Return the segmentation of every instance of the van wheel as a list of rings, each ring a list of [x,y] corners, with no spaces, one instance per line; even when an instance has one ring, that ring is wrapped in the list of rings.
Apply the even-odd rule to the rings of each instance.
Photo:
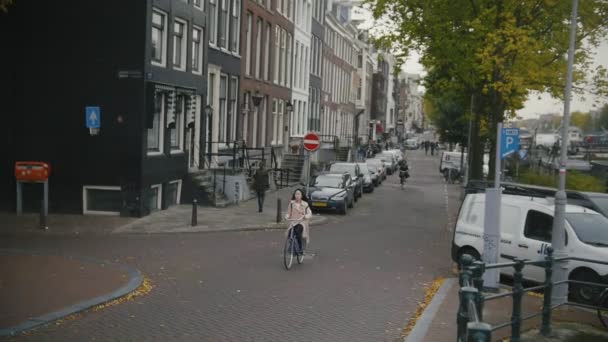
[[[460,271],[461,265],[460,261],[463,255],[467,254],[473,257],[474,261],[480,261],[481,259],[480,254],[474,248],[470,247],[463,247],[458,250],[457,259],[458,268]]]
[[[578,303],[591,305],[596,304],[601,287],[571,283],[569,286],[569,296],[571,300]],[[585,282],[602,283],[601,279],[597,273],[589,269],[574,270],[569,278],[570,280],[585,281]]]

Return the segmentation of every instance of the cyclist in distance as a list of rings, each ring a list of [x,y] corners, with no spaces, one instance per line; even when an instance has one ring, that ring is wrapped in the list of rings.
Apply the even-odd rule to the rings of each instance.
[[[304,239],[307,245],[310,241],[309,232],[309,226],[308,221],[312,216],[312,212],[302,190],[296,189],[293,194],[285,217],[288,220],[299,220],[292,223],[290,227],[293,225],[294,232],[300,248],[300,252],[301,254],[306,247],[302,244]]]

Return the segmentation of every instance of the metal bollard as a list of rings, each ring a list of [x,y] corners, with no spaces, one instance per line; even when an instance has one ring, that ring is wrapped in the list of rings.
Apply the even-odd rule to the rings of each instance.
[[[466,341],[467,333],[467,325],[470,321],[472,313],[469,310],[469,303],[471,300],[475,300],[476,293],[479,292],[474,287],[466,286],[460,289],[459,294],[460,302],[457,319],[457,341]]]
[[[491,338],[491,327],[489,324],[481,322],[471,322],[467,324],[467,331],[466,342],[488,342],[492,341]]]
[[[197,226],[197,200],[195,199],[193,199],[192,206],[192,213],[191,222],[191,226]]]
[[[521,324],[521,312],[522,308],[523,288],[523,275],[522,271],[524,266],[524,260],[514,259],[516,263],[514,267],[515,271],[513,277],[513,295],[512,316],[511,320],[512,324],[511,335],[511,342],[520,342]]]
[[[276,219],[276,223],[280,223],[282,219],[281,217],[282,207],[282,203],[280,198],[277,198],[277,208]]]
[[[47,218],[45,207],[45,201],[43,200],[41,201],[40,212],[40,228],[48,231]]]
[[[553,288],[552,279],[553,255],[553,248],[548,246],[547,251],[547,255],[545,258],[545,285],[543,303],[542,315],[541,334],[544,336],[548,336],[551,332],[551,308],[552,286]]]

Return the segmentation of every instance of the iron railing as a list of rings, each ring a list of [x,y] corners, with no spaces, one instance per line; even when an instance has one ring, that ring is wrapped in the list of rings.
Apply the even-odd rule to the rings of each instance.
[[[556,282],[551,281],[553,265],[557,262],[570,260],[608,265],[608,262],[574,257],[553,258],[553,249],[549,246],[544,260],[534,261],[516,259],[512,262],[491,264],[487,265],[479,261],[474,261],[472,257],[465,254],[460,261],[461,267],[459,278],[460,287],[459,296],[460,302],[457,317],[457,342],[492,342],[492,332],[507,327],[511,326],[511,333],[510,342],[520,342],[522,322],[542,315],[542,320],[540,332],[543,336],[548,336],[551,332],[551,318],[552,310],[563,305],[569,305],[597,309],[601,307],[571,302],[552,305],[551,300],[553,286],[572,283],[600,287],[608,287],[604,284],[572,280],[564,280]],[[514,267],[512,291],[502,293],[486,295],[483,294],[483,273],[489,269],[498,269],[508,267]],[[483,322],[483,311],[484,303],[508,296],[512,296],[512,313],[511,320],[494,326]],[[522,317],[522,305],[523,295],[528,292],[542,290],[544,293],[542,310]],[[525,288],[523,286],[523,270],[525,266],[534,266],[543,267],[545,271],[545,280],[541,285]]]
[[[255,148],[247,146],[244,140],[234,140],[236,141],[224,142],[208,142],[211,146],[216,145],[218,152],[206,152],[207,159],[206,166],[210,168],[214,164],[220,167],[229,167],[234,171],[238,169],[246,169],[251,176],[252,170],[252,162],[266,160],[265,149],[266,148],[260,147]]]

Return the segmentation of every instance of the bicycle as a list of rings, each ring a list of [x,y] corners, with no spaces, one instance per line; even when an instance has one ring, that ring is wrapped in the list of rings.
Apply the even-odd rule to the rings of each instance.
[[[607,330],[608,328],[608,288],[607,288],[603,290],[599,296],[598,307],[597,312],[598,318],[602,324]]]
[[[287,219],[287,221],[291,221],[288,231],[287,238],[283,250],[283,260],[284,266],[288,271],[292,267],[294,254],[295,253],[298,264],[302,264],[304,257],[304,250],[303,246],[300,246],[295,235],[294,227],[297,223],[303,221],[300,219]]]

